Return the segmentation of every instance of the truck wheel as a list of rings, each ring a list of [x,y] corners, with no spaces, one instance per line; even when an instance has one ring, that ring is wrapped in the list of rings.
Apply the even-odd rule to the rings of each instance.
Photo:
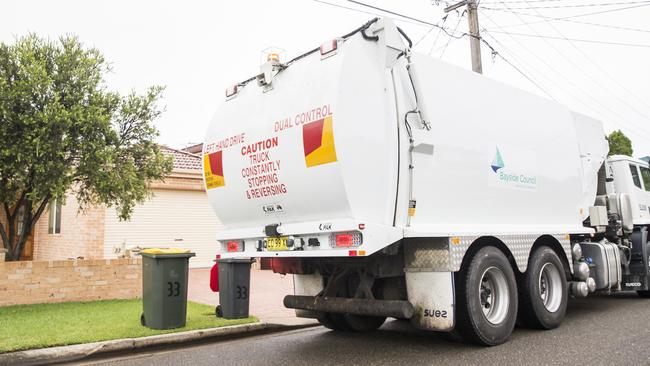
[[[331,313],[323,313],[317,320],[321,325],[329,329],[336,331],[347,331],[351,330],[343,314]]]
[[[539,329],[553,329],[559,326],[565,317],[568,300],[568,285],[563,266],[558,256],[551,248],[544,246],[537,249],[530,258],[527,271],[518,280],[519,296],[519,319],[526,326]]]
[[[640,290],[636,293],[642,298],[650,298],[650,291],[646,290]]]
[[[456,328],[449,332],[435,332],[437,336],[446,341],[452,343],[462,343],[464,340],[462,336],[458,331]]]
[[[346,314],[345,313],[344,317],[347,324],[350,330],[357,332],[367,332],[374,331],[383,325],[387,317],[375,316],[366,316]]]
[[[459,285],[457,289],[457,301],[458,307],[456,328],[464,339],[481,345],[492,346],[503,343],[510,337],[515,325],[518,305],[516,280],[510,264],[505,256],[501,251],[494,247],[487,246],[479,250],[472,259],[459,274]]]

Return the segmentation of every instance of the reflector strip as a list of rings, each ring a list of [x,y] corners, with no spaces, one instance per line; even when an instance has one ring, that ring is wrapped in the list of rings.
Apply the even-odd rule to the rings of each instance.
[[[223,170],[223,151],[221,150],[216,152],[204,155],[203,158],[203,165],[204,177],[207,189],[211,189],[223,186],[225,185]]]
[[[334,139],[332,121],[332,115],[320,120],[309,123],[303,125],[303,144],[305,159],[306,167],[312,167],[337,161]]]

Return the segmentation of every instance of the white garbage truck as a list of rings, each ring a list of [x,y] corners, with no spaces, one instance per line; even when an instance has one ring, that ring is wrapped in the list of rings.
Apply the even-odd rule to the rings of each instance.
[[[622,156],[609,157],[602,123],[556,103],[413,51],[408,36],[389,19],[373,19],[359,28],[285,63],[272,55],[255,76],[229,88],[208,129],[203,148],[204,176],[209,201],[225,228],[217,236],[222,258],[270,258],[274,272],[294,275],[294,293],[284,297],[284,306],[295,309],[298,316],[316,318],[323,326],[340,331],[371,331],[381,326],[387,317],[409,319],[413,326],[488,346],[507,341],[517,320],[533,328],[550,329],[559,326],[565,315],[569,296],[586,297],[591,293],[634,291],[648,298],[648,227],[650,223],[650,169],[646,162]]]

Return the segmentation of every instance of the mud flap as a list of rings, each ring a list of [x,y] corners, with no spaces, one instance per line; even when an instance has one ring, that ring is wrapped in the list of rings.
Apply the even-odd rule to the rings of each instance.
[[[429,272],[416,271],[412,272],[406,272],[406,280],[408,299],[414,308],[414,312],[411,322],[415,327],[425,330],[446,331],[451,331],[454,327],[454,313],[455,309],[454,284],[454,277],[452,272]]]
[[[303,295],[314,296],[323,290],[324,285],[322,276],[317,272],[313,274],[305,275],[293,274],[294,290],[294,295]],[[295,309],[296,316],[303,318],[317,318],[322,314],[321,312],[299,309]]]

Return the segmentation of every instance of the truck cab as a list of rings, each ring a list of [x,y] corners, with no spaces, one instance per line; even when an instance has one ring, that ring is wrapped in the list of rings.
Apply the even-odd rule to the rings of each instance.
[[[607,163],[610,177],[614,179],[608,183],[608,192],[626,193],[630,199],[634,225],[650,225],[650,166],[648,162],[623,155],[613,155],[607,159]]]

